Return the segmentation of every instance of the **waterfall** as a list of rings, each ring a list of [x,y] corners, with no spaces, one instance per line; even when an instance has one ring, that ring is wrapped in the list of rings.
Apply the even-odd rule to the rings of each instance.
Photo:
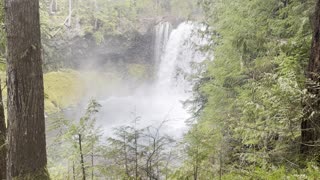
[[[163,53],[167,43],[171,29],[171,24],[168,22],[161,22],[155,26],[154,39],[154,61],[157,65],[160,62],[161,58],[161,56]]]
[[[197,51],[197,46],[205,43],[196,33],[199,26],[189,22],[184,22],[175,29],[171,31],[171,25],[168,23],[160,23],[155,28],[154,52],[157,69],[155,82],[151,83],[139,88],[129,96],[117,96],[109,97],[102,102],[103,108],[98,119],[104,119],[102,123],[107,134],[111,132],[110,129],[124,125],[126,125],[132,121],[132,112],[141,117],[140,126],[144,127],[153,125],[156,126],[165,120],[167,120],[164,131],[170,135],[180,137],[187,129],[185,122],[191,116],[181,103],[191,97],[190,92],[194,83],[189,78],[195,71],[192,66],[195,63],[203,61],[205,57],[201,52]]]
[[[198,47],[207,43],[205,39],[198,37],[197,30],[202,27],[200,25],[196,25],[190,22],[185,22],[180,24],[177,29],[173,30],[167,43],[165,49],[164,53],[162,56],[160,65],[159,69],[157,73],[157,88],[159,88],[166,93],[165,91],[175,91],[175,93],[179,93],[184,94],[188,91],[191,91],[192,84],[191,80],[187,78],[194,73],[196,73],[193,66],[191,65],[201,62],[205,59],[205,55],[196,49]]]

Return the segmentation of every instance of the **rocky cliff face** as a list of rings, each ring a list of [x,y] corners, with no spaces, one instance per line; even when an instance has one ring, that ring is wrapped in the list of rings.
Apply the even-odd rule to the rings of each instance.
[[[65,53],[66,65],[72,68],[80,69],[85,68],[98,68],[102,67],[107,64],[116,64],[120,65],[124,63],[147,64],[153,64],[153,35],[151,30],[146,33],[142,34],[138,32],[131,32],[130,34],[122,35],[106,36],[104,41],[100,44],[96,44],[94,39],[91,35],[87,35],[83,37],[77,37],[73,39],[71,43],[67,49],[61,49],[64,55]]]
[[[45,67],[49,71],[61,68],[84,69],[88,69],[103,70],[107,67],[114,67],[119,70],[123,70],[126,65],[131,64],[136,64],[147,65],[150,72],[154,66],[154,58],[155,26],[162,22],[170,22],[170,23],[174,29],[182,20],[170,17],[159,17],[145,20],[143,28],[136,30],[129,30],[127,33],[119,35],[109,35],[105,36],[103,41],[99,44],[97,44],[93,35],[91,34],[87,34],[83,36],[77,36],[69,40],[57,38],[44,43],[49,47],[44,49],[51,49],[51,52],[45,52]]]

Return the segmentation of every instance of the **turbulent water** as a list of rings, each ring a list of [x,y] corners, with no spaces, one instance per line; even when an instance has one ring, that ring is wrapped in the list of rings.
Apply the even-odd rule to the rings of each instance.
[[[159,62],[161,62],[161,59],[166,47],[166,45],[168,41],[170,33],[172,29],[171,24],[168,22],[160,22],[159,24],[155,26],[154,31],[154,61],[158,63]]]
[[[130,96],[114,96],[100,101],[102,108],[99,114],[98,123],[103,126],[106,135],[111,135],[111,129],[132,123],[136,117],[141,117],[138,123],[139,127],[156,126],[162,122],[166,121],[165,125],[162,130],[170,135],[180,137],[186,130],[185,120],[190,119],[190,115],[184,107],[182,102],[190,98],[190,93],[192,86],[192,82],[188,78],[194,71],[192,65],[196,62],[200,62],[204,60],[204,56],[198,51],[194,45],[203,43],[203,40],[194,34],[198,27],[189,22],[184,22],[175,29],[171,30],[171,25],[168,23],[161,23],[155,27],[155,40],[154,51],[157,68],[157,77],[154,83],[146,85],[137,89]]]

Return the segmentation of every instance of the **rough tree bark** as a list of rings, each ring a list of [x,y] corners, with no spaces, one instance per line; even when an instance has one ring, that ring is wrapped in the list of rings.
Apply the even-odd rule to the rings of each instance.
[[[311,53],[308,67],[306,75],[308,79],[306,86],[308,91],[309,95],[305,103],[305,112],[304,118],[301,124],[301,145],[300,150],[301,154],[306,156],[314,154],[319,148],[317,143],[320,137],[320,89],[319,91],[320,81],[320,0],[317,0],[313,22],[313,37],[312,42]]]
[[[6,128],[4,112],[4,108],[2,99],[2,95],[1,80],[0,83],[0,180],[5,179],[6,179],[6,145],[5,143],[6,139]]]
[[[7,59],[8,109],[8,145],[7,168],[7,180],[16,179],[38,179],[45,180],[49,178],[46,168],[47,163],[46,150],[45,128],[44,105],[44,95],[41,50],[39,10],[39,0],[5,0],[5,23],[7,35],[7,50],[8,54]]]

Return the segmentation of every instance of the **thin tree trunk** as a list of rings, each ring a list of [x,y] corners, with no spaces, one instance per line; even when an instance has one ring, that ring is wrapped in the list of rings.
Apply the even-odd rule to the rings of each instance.
[[[219,180],[222,180],[222,146],[221,144],[219,155]]]
[[[126,174],[128,178],[130,177],[128,163],[128,158],[127,149],[127,145],[126,141],[127,143],[126,133],[124,136],[124,149],[125,163]]]
[[[169,175],[169,164],[171,160],[172,154],[172,150],[170,150],[169,156],[166,163],[165,168],[165,180],[167,180]]]
[[[94,25],[95,23],[94,28],[96,30],[98,30],[98,19],[95,14],[95,21]],[[94,4],[95,12],[99,11],[98,10],[98,7],[97,0],[94,0]]]
[[[68,27],[71,27],[72,19],[72,0],[69,0],[69,13],[68,17],[69,15],[68,22]]]
[[[91,179],[93,180],[94,178],[94,146],[92,143],[92,147],[91,160]]]
[[[320,134],[320,116],[319,111],[320,113],[320,106],[319,108],[320,102],[319,98],[320,96],[319,86],[320,74],[320,0],[317,0],[315,11],[314,25],[313,36],[311,51],[311,55],[309,61],[309,65],[307,71],[307,75],[308,81],[306,85],[310,96],[307,100],[305,104],[305,113],[304,118],[301,124],[301,146],[300,151],[302,155],[311,155],[319,149],[315,143],[319,140]]]
[[[50,14],[55,14],[57,11],[57,0],[51,0],[49,7],[50,9]]]
[[[138,152],[137,137],[137,132],[135,129],[135,141],[134,139],[135,147],[135,179],[137,180],[138,178]]]
[[[7,36],[7,55],[8,111],[8,143],[7,176],[7,180],[16,179],[25,179],[26,177],[45,180],[49,178],[46,168],[47,163],[46,150],[45,125],[44,108],[44,97],[43,78],[41,52],[41,42],[39,8],[39,0],[5,0],[5,21]]]
[[[82,143],[81,134],[78,135],[79,139],[79,143],[80,157],[80,161],[82,170],[82,174],[83,180],[86,180],[85,168],[84,163],[84,158],[82,148]]]
[[[67,180],[71,179],[70,178],[70,169],[69,160],[68,162],[68,167],[67,176]]]
[[[73,175],[73,180],[76,180],[75,169],[75,164],[73,160],[73,167],[72,165]]]
[[[198,158],[199,160],[198,154],[199,156],[198,152],[199,154],[199,149],[197,146],[196,153],[195,161],[194,170],[194,180],[198,180],[198,175],[199,171],[198,173],[199,169],[199,165],[198,160],[199,162]]]
[[[5,179],[6,179],[6,144],[6,128],[4,112],[4,108],[2,99],[2,95],[1,80],[0,81],[0,180]]]
[[[51,14],[55,13],[53,11],[53,6],[54,0],[51,0],[49,7],[50,13]]]
[[[135,117],[134,122],[134,144],[135,148],[134,146],[135,152],[135,180],[138,180],[138,164],[139,166],[138,161],[138,138],[137,123],[138,119],[139,118]]]
[[[57,0],[54,0],[55,3],[54,4],[55,9],[54,7],[56,13],[58,10],[58,4]]]

